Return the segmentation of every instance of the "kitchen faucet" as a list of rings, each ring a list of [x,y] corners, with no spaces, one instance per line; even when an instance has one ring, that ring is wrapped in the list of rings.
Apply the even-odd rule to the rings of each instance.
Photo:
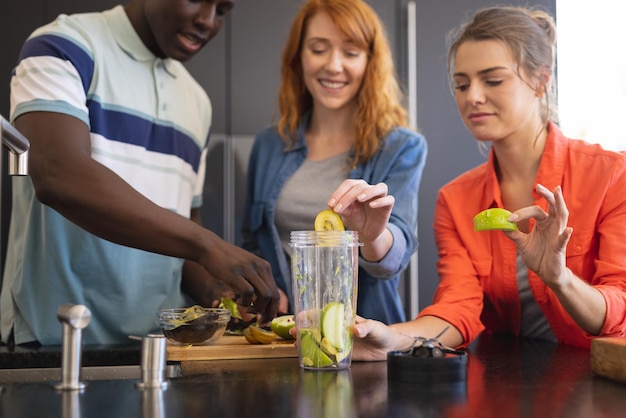
[[[23,176],[28,174],[28,152],[30,145],[29,141],[15,128],[5,119],[0,114],[0,135],[2,139],[2,143],[9,151],[9,160],[8,174],[13,176],[16,175]]]
[[[0,114],[0,136],[2,140],[2,145],[8,149],[8,161],[9,165],[8,170],[8,174],[12,176],[24,176],[28,175],[28,151],[30,147],[30,142]],[[2,217],[2,212],[7,208],[5,203],[3,202],[4,192],[2,189],[2,173],[0,170],[0,220]],[[2,272],[4,267],[4,260],[5,252],[3,246],[4,239],[0,239],[0,272]],[[1,224],[0,226],[0,238],[4,237]],[[0,159],[0,168],[2,168],[2,163]],[[3,282],[0,275],[0,283]]]
[[[75,390],[82,391],[86,385],[80,381],[82,341],[82,330],[87,327],[91,319],[91,312],[85,305],[79,305],[65,304],[60,306],[57,312],[57,318],[62,324],[62,349],[61,382],[55,387],[59,390]]]

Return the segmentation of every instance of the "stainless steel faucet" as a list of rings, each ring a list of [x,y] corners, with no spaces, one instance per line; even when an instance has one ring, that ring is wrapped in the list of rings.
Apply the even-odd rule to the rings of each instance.
[[[91,319],[91,312],[86,306],[80,305],[64,304],[57,310],[57,318],[62,324],[63,329],[62,342],[62,353],[61,382],[55,387],[59,390],[84,390],[85,384],[80,381],[82,338],[82,329],[86,328]]]
[[[15,128],[5,119],[0,114],[0,135],[2,139],[2,144],[9,150],[9,164],[8,171],[9,175],[18,175],[23,176],[28,174],[28,151],[30,147],[29,141]]]
[[[9,152],[8,163],[8,174],[12,176],[24,176],[28,175],[28,151],[30,147],[30,142],[22,134],[0,115],[0,135],[3,146],[7,148]],[[2,212],[10,207],[3,203],[4,192],[2,189],[2,172],[0,172],[0,219],[2,216]],[[0,272],[4,266],[4,258],[5,252],[0,241]],[[2,225],[0,225],[0,236],[4,236],[2,229]],[[2,162],[0,159],[0,168],[2,168]],[[2,280],[0,277],[0,284]]]

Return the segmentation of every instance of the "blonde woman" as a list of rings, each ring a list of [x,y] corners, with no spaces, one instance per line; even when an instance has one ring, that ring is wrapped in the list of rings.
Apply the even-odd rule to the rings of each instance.
[[[446,330],[440,339],[444,344],[455,347],[468,345],[482,332],[545,340],[585,347],[597,336],[626,336],[626,171],[626,159],[623,154],[603,150],[600,146],[566,138],[554,121],[552,88],[555,36],[556,31],[552,17],[540,10],[511,7],[495,7],[478,11],[472,20],[455,31],[449,54],[450,79],[461,118],[476,140],[492,145],[487,162],[463,174],[442,188],[438,197],[435,214],[435,232],[439,253],[438,269],[440,280],[433,305],[426,308],[412,321],[390,327],[368,320],[359,320],[354,333],[358,336],[353,359],[385,360],[387,351],[408,348],[416,336],[433,337]],[[517,223],[519,230],[474,232],[472,220],[477,213],[493,206],[513,211],[508,220]]]

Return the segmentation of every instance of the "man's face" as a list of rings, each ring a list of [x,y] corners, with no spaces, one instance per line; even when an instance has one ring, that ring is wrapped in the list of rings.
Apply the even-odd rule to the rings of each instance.
[[[182,62],[189,60],[211,39],[217,34],[224,23],[228,13],[234,6],[234,0],[145,0],[143,10],[148,29],[151,33],[143,37],[144,41],[149,38],[147,45],[156,56],[173,58]]]

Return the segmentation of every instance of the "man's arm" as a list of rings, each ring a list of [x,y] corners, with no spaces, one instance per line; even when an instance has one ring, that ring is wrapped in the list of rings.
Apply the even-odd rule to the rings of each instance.
[[[215,234],[192,221],[158,206],[138,192],[111,170],[91,158],[89,129],[83,122],[70,116],[51,112],[31,112],[16,118],[15,125],[31,142],[29,154],[29,173],[38,199],[84,229],[106,240],[131,247],[197,262],[211,274],[231,286],[242,298],[241,304],[248,305],[254,303],[255,308],[264,314],[262,319],[269,320],[277,312],[278,292],[268,262],[224,241]]]

